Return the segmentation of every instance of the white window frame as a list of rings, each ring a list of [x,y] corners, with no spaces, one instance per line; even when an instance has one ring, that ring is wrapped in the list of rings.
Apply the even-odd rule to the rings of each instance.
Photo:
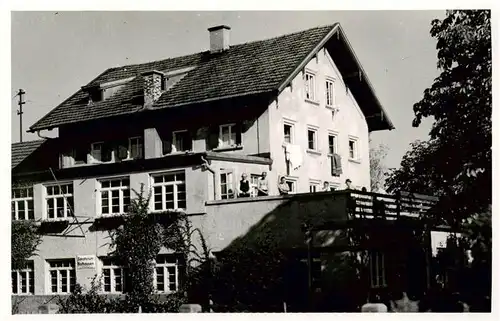
[[[34,189],[32,185],[27,187],[12,187],[12,196],[11,203],[14,216],[12,219],[14,220],[34,220],[34,195],[33,197]],[[19,219],[19,207],[20,203],[24,203],[24,207],[25,219]],[[15,197],[14,190],[25,190],[25,197]],[[33,216],[32,218],[29,218],[30,209],[29,205],[31,200],[31,208]],[[29,194],[31,190],[31,195]]]
[[[332,191],[339,190],[340,186],[340,184],[336,182],[329,182],[329,187],[330,191]]]
[[[91,153],[92,159],[94,163],[102,163],[102,151],[104,142],[93,142],[95,143],[91,143]],[[99,156],[97,159],[97,151]],[[99,146],[99,148],[96,147]]]
[[[16,284],[17,289],[16,293],[12,287],[11,291],[13,295],[34,295],[34,267],[34,262],[31,260],[26,262],[26,266],[21,269],[11,271],[11,279],[14,272],[16,275],[17,280]],[[22,281],[24,278],[26,281],[26,291],[22,292]],[[33,291],[30,291],[32,284]],[[15,280],[11,280],[12,283]]]
[[[52,294],[67,294],[71,293],[72,289],[76,284],[76,278],[75,259],[52,259],[46,261],[48,270],[47,276],[48,280],[47,285],[48,285],[48,289],[47,293]],[[57,289],[55,293],[52,290],[52,271],[56,271],[56,280],[57,284],[56,285]],[[61,271],[66,271],[66,278],[67,276],[66,285],[66,291],[62,291],[62,280]],[[69,263],[69,266],[51,266],[51,264],[56,263],[61,263],[59,262]],[[71,275],[73,271],[74,277],[73,279],[74,283],[71,282],[72,278]]]
[[[316,88],[316,73],[313,72],[309,70],[306,70],[304,74],[304,92],[305,100],[311,102],[315,102],[317,101]]]
[[[122,215],[128,212],[126,206],[131,204],[130,198],[131,196],[130,181],[130,177],[116,177],[114,178],[104,178],[98,180],[98,198],[97,211],[100,216],[105,216]],[[118,191],[119,195],[119,202],[120,212],[112,212],[112,191]],[[102,206],[103,200],[102,196],[102,192],[107,192],[108,204],[109,213],[103,213]],[[120,186],[111,187],[111,181],[115,181],[120,179]],[[128,189],[128,196],[129,200],[127,205],[125,202],[125,197],[124,192]],[[102,187],[102,182],[110,182],[110,187]],[[123,185],[123,180],[129,179],[129,185]]]
[[[224,199],[231,199],[236,198],[235,180],[236,174],[235,176],[235,171],[232,169],[221,169],[219,172],[219,196],[221,200]],[[226,175],[226,182],[227,192],[225,195],[228,197],[224,198],[223,199],[222,186],[222,181],[221,179],[222,175]],[[232,190],[232,194],[229,193],[229,190]],[[229,177],[231,177],[231,180],[228,180]]]
[[[289,143],[290,144],[294,144],[295,140],[294,133],[295,132],[294,123],[288,122],[289,121],[284,121],[283,124],[283,143],[285,144]],[[288,126],[290,129],[290,142],[287,142],[285,137],[285,126]]]
[[[295,177],[285,176],[285,183],[287,183],[290,189],[289,194],[292,194],[297,193],[297,188],[298,178]],[[291,183],[291,187],[290,185],[289,183]]]
[[[369,265],[370,263],[370,277],[371,287],[374,288],[387,287],[386,279],[385,258],[385,254],[377,251],[373,251],[375,252],[370,252]]]
[[[178,260],[179,259],[175,258],[175,263],[171,263],[165,262],[167,260],[161,260],[164,262],[159,263],[157,262],[159,257],[163,258],[169,256],[174,256],[171,254],[159,254],[155,260],[154,277],[154,289],[159,293],[165,293],[167,294],[176,292],[179,288],[179,267]],[[163,271],[163,278],[164,290],[158,290],[157,275],[157,269],[162,267]],[[170,287],[170,279],[169,281],[170,273],[169,268],[174,268],[175,280],[175,285],[176,289],[171,291]]]
[[[100,270],[100,274],[102,278],[100,292],[107,294],[120,294],[124,293],[125,287],[126,278],[125,277],[126,269],[122,266],[116,264],[115,259],[107,257],[99,257]],[[121,282],[122,290],[117,292],[116,287],[116,283],[115,270],[118,269],[121,271]],[[110,273],[110,291],[105,291],[104,271],[109,269]],[[105,260],[111,261],[111,264],[105,264]]]
[[[173,210],[187,210],[187,200],[186,179],[186,175],[185,171],[173,171],[171,172],[166,172],[154,173],[150,174],[150,184],[152,192],[152,196],[150,202],[150,206],[151,212],[159,212]],[[184,180],[177,180],[177,175],[174,181],[155,183],[154,180],[155,177],[164,176],[176,175],[178,174],[184,174]],[[169,210],[166,206],[166,186],[173,186],[173,200],[174,208]],[[161,199],[162,208],[157,210],[155,208],[155,197],[154,188],[157,187],[161,187],[162,192],[161,195],[162,201]],[[179,207],[179,195],[178,186],[184,185],[185,192],[184,195],[186,204],[186,208]]]
[[[320,181],[316,180],[309,179],[309,193],[315,193],[320,191]]]
[[[307,129],[307,150],[310,151],[319,152],[318,131],[319,132],[318,128],[310,126],[308,126]],[[314,133],[314,144],[313,148],[310,148],[309,143],[309,133],[310,131]]]
[[[44,185],[44,218],[48,220],[65,220],[71,218],[71,214],[74,213],[74,189],[73,182],[62,182],[58,184],[53,183]],[[48,195],[48,188],[51,187],[53,188],[56,187],[61,191],[62,186],[72,186],[72,193],[62,193],[54,195]],[[64,217],[57,217],[57,199],[62,197],[63,201],[63,209]],[[55,210],[55,217],[49,217],[48,209],[49,210],[48,204],[49,198],[52,202]],[[68,206],[68,198],[72,198],[72,206]]]
[[[92,163],[103,164],[109,163],[113,163],[116,161],[117,155],[115,155],[115,149],[114,147],[111,151],[111,156],[109,161],[102,161],[102,159],[103,153],[102,155],[104,144],[106,143],[103,141],[98,141],[100,142],[95,142],[91,143],[91,149]],[[100,159],[95,158],[95,153],[98,149],[97,150],[96,146],[100,145],[99,151]],[[128,152],[127,155],[129,155]],[[129,143],[130,145],[130,140]]]
[[[349,136],[348,143],[348,159],[352,161],[359,161],[359,142],[358,138],[351,136]],[[353,143],[353,157],[351,157],[351,150],[350,145],[352,141]]]
[[[327,77],[325,81],[325,106],[329,108],[333,108],[336,106],[335,87],[335,80],[332,78]]]
[[[219,126],[218,149],[219,148],[224,148],[233,147],[237,146],[237,142],[236,144],[238,134],[236,130],[236,126],[235,122],[230,124],[224,124]],[[223,140],[223,128],[228,128],[229,141],[226,144]],[[231,142],[231,137],[234,133],[234,140],[235,141]]]
[[[172,145],[171,147],[172,153],[179,152],[184,152],[191,151],[192,149],[192,137],[188,137],[191,139],[191,149],[187,149],[177,150],[177,149],[176,145],[178,140],[177,135],[177,134],[184,133],[189,133],[189,131],[187,130],[179,130],[177,131],[173,131],[172,134]],[[182,142],[183,145],[187,143],[186,142]]]
[[[329,131],[328,134],[327,142],[328,146],[328,155],[331,156],[334,154],[338,154],[338,137],[339,137],[338,133],[333,132]],[[330,137],[334,137],[333,152],[333,154],[330,151]]]
[[[132,137],[128,138],[128,144],[127,159],[131,160],[132,159],[142,159],[143,157],[143,138],[140,136],[135,136],[137,137]],[[137,149],[136,152],[137,156],[136,157],[132,157],[132,146],[133,146],[132,142],[133,140],[137,140],[136,149]],[[112,155],[112,159],[114,158]]]
[[[259,178],[263,175],[259,174],[250,174],[250,180],[249,178],[250,188],[250,196],[253,197],[257,197],[258,193],[258,189],[257,191],[258,186],[258,182]],[[252,182],[256,181],[255,182],[255,183]]]

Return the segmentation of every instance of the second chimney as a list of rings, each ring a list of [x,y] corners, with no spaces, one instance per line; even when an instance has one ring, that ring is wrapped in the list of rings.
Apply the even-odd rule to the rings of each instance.
[[[153,70],[142,73],[144,80],[144,107],[148,108],[152,106],[157,100],[161,95],[164,89],[164,84],[165,78],[164,74],[156,70]]]
[[[210,35],[210,52],[213,53],[221,52],[229,49],[230,44],[229,35],[230,31],[230,27],[225,25],[222,25],[208,28]]]

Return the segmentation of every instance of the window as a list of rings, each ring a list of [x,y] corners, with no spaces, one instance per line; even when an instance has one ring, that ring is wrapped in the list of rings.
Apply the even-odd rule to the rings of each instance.
[[[60,294],[69,293],[73,291],[76,281],[75,267],[75,263],[73,259],[65,259],[63,260],[57,260],[49,261],[50,290],[51,293],[58,293]]]
[[[291,144],[293,142],[292,131],[292,125],[288,124],[284,124],[284,142],[287,143]]]
[[[176,152],[189,151],[192,149],[192,141],[191,136],[188,131],[184,130],[185,131],[179,131],[173,132],[172,152]]]
[[[154,283],[155,289],[159,292],[163,293],[167,293],[177,291],[179,282],[178,277],[178,269],[177,258],[173,255],[158,255],[156,259],[156,263],[154,279]]]
[[[54,185],[46,186],[46,202],[47,218],[49,219],[66,218],[72,216],[73,206],[73,183],[65,183],[67,184]]]
[[[142,137],[134,137],[129,139],[128,158],[131,159],[138,159],[143,157],[143,150]]]
[[[311,150],[317,150],[317,130],[309,128],[307,132],[308,138],[308,149]]]
[[[285,181],[289,188],[289,193],[292,194],[290,193],[295,193],[296,191],[296,181],[294,179],[286,178]]]
[[[386,286],[385,269],[385,254],[378,252],[370,252],[370,269],[371,287],[382,287]]]
[[[238,136],[241,137],[240,134],[237,129],[235,124],[229,124],[225,125],[221,125],[219,128],[219,146],[217,147],[230,147],[237,146],[239,142],[238,141]]]
[[[305,77],[305,91],[306,99],[311,101],[315,101],[315,78],[314,74],[310,73],[311,72],[306,72]]]
[[[318,186],[318,184],[314,183],[310,183],[309,185],[309,189],[310,193],[314,193],[317,192]]]
[[[113,149],[111,145],[108,143],[99,142],[91,144],[91,154],[95,161],[100,162],[109,162],[113,160]]]
[[[154,206],[154,211],[159,211],[171,209],[186,209],[186,197],[185,174],[184,172],[178,172],[174,173],[169,173],[152,176],[153,182],[153,195],[152,199]]]
[[[335,103],[335,98],[334,93],[335,95],[334,88],[334,82],[331,80],[326,80],[326,106],[331,107],[333,107]]]
[[[33,188],[34,187],[24,187],[20,188],[12,188],[12,203],[11,201],[12,209],[12,220],[33,220],[34,218]]]
[[[221,199],[225,199],[234,198],[235,196],[234,187],[233,172],[231,171],[222,171],[220,175],[220,183],[221,195]]]
[[[328,137],[328,154],[331,155],[336,154],[337,152],[337,136],[333,134],[329,134]]]
[[[349,159],[354,160],[358,159],[357,142],[357,140],[353,138],[350,138],[349,141]]]
[[[261,175],[255,174],[251,174],[250,177],[250,192],[252,197],[256,197],[257,195],[257,190],[259,178],[261,177]]]
[[[23,269],[18,270],[14,270],[11,272],[12,278],[12,294],[34,294],[34,266],[33,261],[28,261],[26,265]]]
[[[336,177],[340,176],[341,172],[341,163],[339,156],[335,156],[336,153],[337,155],[337,135],[335,134],[329,134],[328,137],[328,160],[330,164],[330,172],[332,176],[336,176]],[[340,163],[337,163],[337,161],[340,161]],[[333,158],[336,157],[338,158]]]
[[[95,88],[89,92],[89,99],[93,100],[91,101],[94,102],[98,102],[103,100],[104,95],[103,90],[99,88]]]
[[[123,214],[128,211],[128,207],[130,204],[130,185],[129,178],[119,178],[115,179],[101,180],[100,183],[100,201],[101,213],[102,215],[115,214]]]
[[[114,259],[110,258],[101,258],[102,270],[102,291],[106,293],[123,293],[125,288],[125,284],[126,270],[122,266],[118,265]]]
[[[87,156],[88,148],[87,150],[83,148],[72,149],[72,155],[74,160],[74,164],[76,165],[80,165],[88,163],[87,162]]]

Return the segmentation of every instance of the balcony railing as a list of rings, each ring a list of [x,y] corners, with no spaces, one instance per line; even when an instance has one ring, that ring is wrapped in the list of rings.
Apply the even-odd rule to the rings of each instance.
[[[397,219],[403,216],[408,217],[419,218],[430,210],[433,206],[438,201],[437,197],[430,196],[419,194],[415,194],[404,192],[394,195],[382,194],[358,191],[348,191],[348,214],[350,219],[357,218],[379,218],[391,220]]]

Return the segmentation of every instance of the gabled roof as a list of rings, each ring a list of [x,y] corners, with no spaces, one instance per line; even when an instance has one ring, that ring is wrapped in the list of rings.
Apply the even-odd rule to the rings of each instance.
[[[54,128],[61,125],[138,112],[143,107],[143,80],[141,73],[153,70],[167,72],[190,67],[194,67],[181,79],[165,92],[161,96],[150,109],[159,109],[199,103],[233,97],[281,91],[305,63],[308,58],[313,55],[340,29],[340,25],[336,24],[311,29],[265,40],[250,42],[232,46],[226,51],[214,54],[207,51],[185,56],[146,63],[108,69],[87,85],[92,86],[135,77],[108,99],[88,105],[87,94],[81,89],[30,127],[30,131]],[[382,129],[393,128],[392,124],[382,110],[388,123]]]
[[[11,169],[15,168],[18,165],[36,150],[46,141],[43,138],[42,140],[28,141],[27,142],[13,143],[11,146]]]

